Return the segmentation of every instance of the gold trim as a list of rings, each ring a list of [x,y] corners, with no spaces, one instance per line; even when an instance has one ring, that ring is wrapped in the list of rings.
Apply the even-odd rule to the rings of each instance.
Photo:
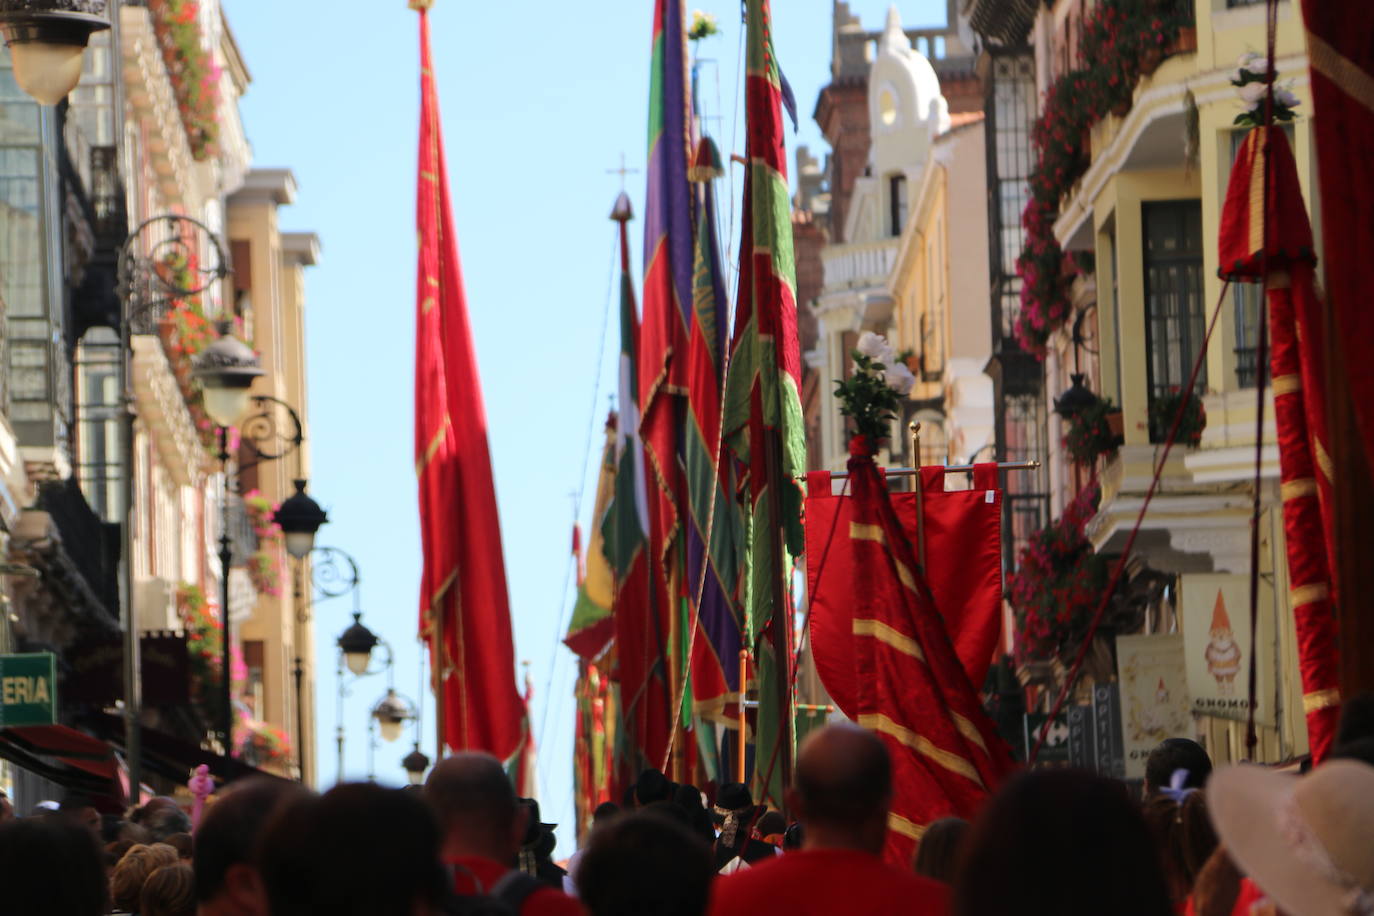
[[[921,839],[927,828],[926,825],[919,825],[908,819],[894,812],[889,811],[888,816],[888,828],[894,831],[917,841]]]
[[[450,417],[446,412],[439,429],[428,445],[422,458],[416,462],[416,476],[419,477],[438,451],[450,426]]]
[[[859,718],[859,725],[889,736],[950,771],[963,776],[983,787],[983,782],[973,765],[966,759],[948,751],[938,747],[927,738],[895,722],[885,714],[862,714]]]
[[[1302,392],[1302,377],[1296,373],[1273,377],[1271,382],[1273,393],[1275,398],[1290,394]]]
[[[871,540],[887,547],[887,539],[881,526],[851,522],[850,529],[850,538],[856,540]],[[888,550],[890,556],[902,585],[913,592],[918,592],[915,578],[910,569]]]
[[[436,304],[436,299],[431,296],[424,299],[421,305],[421,311],[422,315],[427,315],[433,308]]]
[[[916,641],[883,622],[874,619],[856,618],[852,622],[852,633],[857,636],[870,636],[887,646],[921,661],[925,660],[922,650]]]
[[[1283,483],[1280,488],[1281,501],[1285,502],[1310,496],[1314,496],[1318,493],[1315,478],[1307,477],[1298,479]]]
[[[420,179],[432,183],[437,181],[437,177],[433,172],[425,171],[421,171],[419,174]]]
[[[1316,583],[1296,587],[1290,590],[1290,606],[1295,608],[1325,600],[1329,597],[1330,592],[1328,583]]]
[[[1249,153],[1250,183],[1248,190],[1248,253],[1253,254],[1262,250],[1265,246],[1264,231],[1265,216],[1264,211],[1264,176],[1266,171],[1263,158],[1263,145],[1257,132],[1253,132],[1245,139]]]
[[[950,714],[958,730],[966,739],[987,754],[988,750],[982,736],[970,720],[951,710]]]
[[[1374,113],[1374,76],[1340,53],[1322,38],[1308,29],[1307,33],[1309,61],[1312,68],[1334,83],[1339,90],[1370,111]]]
[[[1315,458],[1318,466],[1321,470],[1328,482],[1334,482],[1334,465],[1322,442],[1314,435],[1312,440]]]
[[[1317,711],[1339,705],[1341,701],[1340,688],[1333,687],[1304,694],[1302,701],[1305,714],[1309,715]]]

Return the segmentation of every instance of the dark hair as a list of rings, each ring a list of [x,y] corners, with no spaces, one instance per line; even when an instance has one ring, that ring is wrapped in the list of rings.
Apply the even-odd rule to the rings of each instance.
[[[802,848],[804,840],[804,827],[799,823],[793,823],[788,826],[784,835],[783,849],[787,851],[797,850]]]
[[[194,839],[188,831],[169,835],[162,841],[176,849],[181,859],[188,860],[193,858],[194,848]]]
[[[1212,763],[1205,749],[1194,740],[1178,737],[1166,739],[1150,752],[1146,762],[1145,781],[1147,791],[1152,793],[1170,785],[1173,774],[1180,769],[1187,770],[1187,776],[1182,788],[1202,788],[1213,770]]]
[[[610,820],[594,829],[576,873],[579,896],[593,916],[698,916],[705,912],[714,866],[709,846],[687,828],[655,811],[636,811]]]
[[[634,793],[636,799],[640,805],[646,805],[656,801],[669,800],[672,796],[673,786],[659,769],[650,768],[642,771],[636,781]]]
[[[81,810],[85,808],[95,808],[97,807],[93,799],[86,794],[74,792],[69,792],[63,796],[58,809],[65,812]]]
[[[956,817],[947,817],[932,822],[921,836],[912,864],[914,873],[949,884],[954,882],[957,864],[962,845],[970,826],[969,821]]]
[[[201,820],[194,839],[195,854],[193,862],[196,891],[200,902],[212,901],[222,890],[227,873],[232,866],[253,862],[254,851],[267,821],[277,808],[292,798],[306,797],[311,793],[297,784],[276,779],[258,778],[234,784],[221,799],[207,809]]]
[[[440,828],[429,806],[411,794],[370,784],[340,784],[321,796],[298,799],[279,807],[267,826],[258,851],[258,864],[273,916],[309,916],[316,913],[409,916],[419,901],[436,907],[447,895],[447,878],[439,862]],[[376,842],[360,842],[360,830],[366,830]]]
[[[1223,847],[1219,846],[1198,873],[1193,888],[1191,896],[1196,916],[1231,916],[1240,892],[1243,875]]]
[[[959,866],[951,912],[955,916],[996,916],[1011,912],[1028,916],[1086,916],[1112,912],[1115,916],[1171,916],[1172,910],[1165,880],[1150,833],[1137,807],[1130,801],[1122,784],[1084,771],[1043,770],[1022,773],[1010,779],[986,806],[972,828]],[[1073,881],[1053,880],[1067,862],[1075,863]]]
[[[781,813],[775,810],[768,810],[757,820],[756,829],[761,836],[766,837],[784,833],[787,828],[787,821]]]
[[[11,819],[0,826],[0,880],[6,912],[62,914],[66,916],[98,916],[106,911],[108,887],[100,850],[89,830],[60,818]]]
[[[1363,739],[1374,739],[1374,691],[1365,690],[1347,698],[1343,702],[1339,718],[1335,743],[1339,745],[1349,744]]]
[[[194,872],[190,866],[179,863],[159,868],[149,876],[142,889],[139,912],[140,916],[195,916],[197,905]]]
[[[1338,744],[1332,749],[1329,759],[1347,759],[1358,760],[1374,767],[1374,737],[1365,737]]]
[[[142,823],[150,832],[155,842],[162,842],[174,834],[189,834],[192,828],[192,824],[188,815],[178,807],[162,807],[149,813]]]
[[[1155,796],[1147,800],[1144,807],[1145,817],[1151,828],[1159,848],[1166,878],[1175,902],[1185,900],[1191,892],[1198,874],[1218,846],[1218,839],[1211,822],[1203,792],[1196,790],[1186,794],[1182,802],[1166,796]]]
[[[613,802],[607,801],[600,804],[593,810],[592,819],[593,824],[598,824],[607,819],[614,816],[620,812],[621,808]]]

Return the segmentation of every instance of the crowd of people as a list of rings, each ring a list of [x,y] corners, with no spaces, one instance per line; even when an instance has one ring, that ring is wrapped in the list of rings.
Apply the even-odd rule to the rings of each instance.
[[[230,786],[195,827],[172,799],[155,798],[123,817],[101,816],[90,800],[75,795],[17,818],[7,799],[0,799],[0,912],[56,916],[302,916],[306,914],[528,916],[755,916],[760,913],[1087,916],[1374,916],[1374,696],[1350,701],[1332,758],[1305,775],[1243,764],[1215,771],[1203,747],[1183,737],[1164,741],[1147,760],[1143,801],[1131,797],[1124,783],[1075,770],[1024,770],[1001,787],[972,823],[951,817],[928,824],[907,869],[883,862],[893,770],[886,746],[873,733],[849,723],[832,724],[809,736],[800,750],[786,806],[794,821],[755,803],[741,783],[721,786],[708,808],[702,792],[647,769],[618,804],[600,805],[585,843],[562,868],[552,860],[554,825],[542,823],[537,803],[517,797],[500,762],[484,753],[459,753],[437,763],[421,791],[344,783],[320,795],[288,781],[260,779]]]

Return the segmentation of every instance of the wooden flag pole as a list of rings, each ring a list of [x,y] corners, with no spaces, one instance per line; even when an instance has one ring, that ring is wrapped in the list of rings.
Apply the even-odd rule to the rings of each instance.
[[[917,472],[914,476],[914,487],[916,507],[917,535],[916,542],[917,562],[923,573],[926,568],[926,562],[923,482],[919,472],[921,466],[920,443],[920,435],[921,423],[913,421],[909,425],[911,439],[912,461]]]
[[[746,701],[748,673],[749,649],[741,648],[739,658],[738,721],[739,721],[737,754],[737,781],[748,784],[745,778],[747,729],[746,716]]]

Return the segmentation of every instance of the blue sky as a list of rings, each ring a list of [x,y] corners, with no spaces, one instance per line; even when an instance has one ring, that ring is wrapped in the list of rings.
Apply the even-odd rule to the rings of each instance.
[[[613,224],[607,218],[621,179],[609,173],[625,154],[636,213],[641,214],[652,0],[568,4],[539,0],[519,5],[438,0],[431,15],[436,68],[461,254],[489,421],[518,658],[532,662],[543,818],[560,823],[560,855],[571,849],[572,656],[559,643],[569,610],[570,533],[577,491],[584,528],[589,524],[595,465],[619,341],[604,338],[612,285]],[[361,566],[363,620],[395,648],[397,690],[418,699],[416,628],[420,556],[412,448],[415,166],[418,125],[417,19],[401,0],[335,0],[329,4],[222,0],[254,80],[241,106],[258,167],[292,167],[301,186],[298,203],[282,212],[283,229],[319,232],[324,256],[307,278],[312,492],[331,512],[319,542],[348,550]],[[811,115],[818,90],[828,81],[831,17],[830,0],[774,0],[775,46],[797,98],[802,129],[788,141],[824,149]],[[704,43],[703,101],[723,154],[742,152],[743,132],[735,128],[740,34],[737,0],[688,2],[718,17],[722,33]],[[335,637],[349,622],[346,598],[316,606],[318,732],[315,747],[322,784],[335,781]],[[386,691],[383,677],[357,682],[344,706],[347,778],[368,774],[367,710]],[[944,0],[900,0],[905,25],[939,25],[944,19]],[[377,778],[399,783],[409,738],[376,751]],[[850,2],[868,29],[882,27],[887,0]],[[738,209],[722,203],[722,235],[738,242]],[[433,757],[432,702],[426,697],[422,747]]]

